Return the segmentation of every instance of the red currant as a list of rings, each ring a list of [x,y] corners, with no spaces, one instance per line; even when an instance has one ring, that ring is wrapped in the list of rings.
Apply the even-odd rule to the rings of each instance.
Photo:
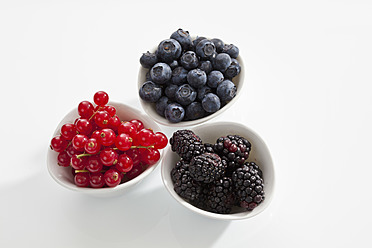
[[[131,156],[131,158],[133,162],[133,166],[136,166],[140,164],[141,160],[140,153],[139,149],[135,148],[133,149],[129,149],[129,150],[125,152],[130,158]]]
[[[74,179],[75,184],[79,187],[88,187],[90,183],[89,174],[88,172],[78,172],[80,173],[76,173]]]
[[[61,136],[67,140],[70,140],[77,134],[76,127],[74,124],[66,123],[68,124],[64,124],[61,128]]]
[[[142,129],[137,133],[137,137],[136,137],[140,145],[145,146],[150,146],[154,144],[155,142],[155,135],[152,130],[148,129]]]
[[[114,149],[110,148],[105,148],[105,149],[101,151],[99,155],[100,155],[100,159],[103,165],[108,166],[113,166],[111,165],[116,164],[118,156],[117,152]]]
[[[136,125],[137,131],[139,131],[144,128],[144,126],[143,122],[137,119],[134,119],[130,120],[130,122]]]
[[[137,127],[134,123],[128,122],[122,122],[119,127],[118,129],[118,133],[121,134],[121,133],[125,133],[131,136],[132,137],[134,137],[136,135],[137,131]]]
[[[99,156],[97,155],[93,155],[95,156],[89,156],[88,159],[86,166],[86,169],[90,172],[94,173],[95,172],[99,172],[103,169],[103,165],[101,161]]]
[[[70,164],[70,157],[66,151],[63,151],[59,153],[57,157],[58,165],[64,167],[68,167]]]
[[[126,154],[121,154],[118,159],[118,161],[116,165],[115,164],[115,168],[119,171],[124,173],[130,171],[133,167],[133,162],[131,158],[131,157]]]
[[[100,142],[105,146],[110,146],[115,143],[116,134],[115,133],[112,129],[107,128],[100,130]]]
[[[71,158],[72,156],[80,153],[79,151],[75,149],[72,145],[69,145],[66,149],[66,151]]]
[[[117,170],[113,169],[108,169],[104,174],[104,180],[107,186],[112,187],[116,187],[121,181],[121,176],[119,172]]]
[[[78,111],[79,115],[83,118],[87,118],[88,119],[93,115],[94,111],[94,107],[92,103],[88,101],[83,101],[79,103],[78,107]]]
[[[117,131],[121,123],[120,118],[116,115],[115,115],[109,119],[109,123],[108,127],[114,130],[115,131]]]
[[[152,165],[159,161],[160,157],[160,153],[157,149],[149,148],[150,149],[145,149],[142,151],[141,152],[141,161],[148,165]]]
[[[84,147],[86,152],[90,154],[96,154],[100,151],[101,147],[101,143],[99,142],[94,138],[89,138],[87,142]]]
[[[146,167],[139,165],[141,166],[136,166],[131,169],[133,170],[131,170],[125,174],[126,178],[128,181],[133,179],[141,174],[146,168]]]
[[[155,135],[155,141],[154,148],[158,149],[162,149],[166,147],[168,143],[168,140],[165,134],[160,132],[156,132]]]
[[[108,112],[106,111],[101,111],[103,110],[96,112],[96,114],[94,116],[94,120],[97,126],[104,128],[108,127],[109,123],[110,116]]]
[[[51,141],[51,146],[50,144],[51,149],[57,152],[61,152],[65,150],[66,149],[68,145],[68,141],[65,139],[60,135],[53,137]]]
[[[92,132],[93,128],[92,122],[87,119],[78,119],[76,123],[76,130],[81,134],[89,135]]]
[[[79,151],[85,150],[84,149],[84,147],[88,140],[88,137],[85,135],[81,134],[77,134],[77,136],[76,134],[72,140],[72,144],[75,149]]]
[[[122,151],[126,151],[130,149],[132,144],[132,140],[130,136],[128,134],[122,133],[118,135],[115,140],[115,145],[118,149]]]
[[[105,105],[107,106],[104,106],[103,110],[107,111],[110,115],[112,118],[116,113],[116,109],[115,107],[110,105]]]
[[[87,163],[87,158],[85,157],[80,157],[77,155],[75,155],[71,157],[70,162],[71,166],[76,170],[82,170],[86,167]]]
[[[95,173],[90,173],[90,180],[89,182],[91,187],[94,188],[102,188],[104,186],[105,182],[103,174],[100,172],[93,172]]]
[[[99,106],[103,107],[104,106],[108,103],[109,99],[109,97],[107,93],[103,91],[99,91],[94,94],[94,103]]]

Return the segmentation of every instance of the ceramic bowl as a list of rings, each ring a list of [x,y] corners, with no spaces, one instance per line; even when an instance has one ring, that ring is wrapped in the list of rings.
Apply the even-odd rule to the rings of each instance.
[[[264,180],[265,200],[254,209],[251,211],[244,211],[239,208],[233,209],[232,214],[219,214],[210,212],[197,208],[179,196],[174,190],[170,174],[172,169],[180,158],[176,153],[172,151],[170,146],[168,146],[165,152],[161,167],[161,174],[163,182],[167,190],[174,199],[186,208],[198,214],[211,218],[223,220],[234,220],[250,218],[262,212],[270,203],[273,198],[275,178],[274,166],[270,152],[267,146],[261,137],[254,131],[248,127],[242,124],[230,122],[218,122],[214,123],[204,124],[189,129],[191,130],[202,139],[203,143],[215,143],[219,137],[234,134],[241,135],[250,141],[252,145],[252,149],[249,157],[247,161],[254,162],[259,165],[263,173]]]
[[[70,167],[66,167],[58,166],[57,161],[57,157],[58,153],[48,148],[47,157],[47,168],[52,178],[60,185],[70,190],[83,193],[94,196],[103,197],[120,195],[131,189],[135,185],[151,174],[159,164],[163,155],[163,151],[159,149],[161,157],[159,161],[155,164],[147,168],[143,173],[131,180],[112,188],[85,188],[79,187],[74,184],[74,179]],[[137,119],[141,120],[146,128],[150,128],[154,130],[154,132],[161,131],[159,126],[155,123],[153,119],[140,111],[134,108],[124,104],[115,102],[110,102],[107,104],[116,107],[116,113],[121,121],[126,120]],[[73,123],[78,116],[77,108],[75,108],[66,115],[61,121],[54,132],[53,137],[59,134],[61,126],[67,123]]]

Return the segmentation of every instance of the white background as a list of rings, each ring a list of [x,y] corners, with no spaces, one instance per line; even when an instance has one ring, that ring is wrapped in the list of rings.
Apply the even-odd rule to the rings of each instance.
[[[0,135],[1,139],[0,206],[0,247],[271,247],[371,247],[372,201],[371,187],[372,109],[371,85],[372,81],[372,1],[216,1],[40,1],[2,1],[0,3]],[[218,38],[238,46],[246,67],[245,91],[233,107],[213,121],[231,120],[245,124],[261,135],[271,151],[275,165],[277,182],[274,200],[264,212],[250,219],[230,222],[213,220],[198,215],[181,206],[166,191],[161,181],[160,168],[125,196],[105,199],[95,198],[69,191],[53,181],[46,170],[46,153],[55,128],[63,116],[83,100],[90,100],[96,91],[103,90],[109,93],[111,100],[122,102],[141,109],[136,88],[140,55],[155,46],[178,28],[188,30],[190,34]],[[168,136],[173,129],[163,128]]]

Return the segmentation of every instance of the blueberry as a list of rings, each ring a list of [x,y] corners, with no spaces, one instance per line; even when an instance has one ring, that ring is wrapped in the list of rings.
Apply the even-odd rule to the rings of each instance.
[[[146,73],[145,77],[146,79],[146,81],[152,81],[151,74],[150,75],[150,70],[149,69]]]
[[[163,96],[156,102],[155,107],[155,109],[158,114],[164,117],[165,116],[164,112],[166,107],[171,103],[169,99],[167,98],[169,97]]]
[[[172,34],[170,38],[173,39],[177,40],[180,44],[183,50],[189,50],[192,46],[193,45],[191,37],[188,31],[184,31],[183,29],[179,29],[173,33]]]
[[[195,52],[191,51],[187,51],[181,56],[180,61],[180,62],[183,67],[188,70],[193,69],[198,67],[199,61],[197,57]]]
[[[172,73],[172,71],[169,65],[165,63],[161,63],[161,62],[156,64],[151,68],[150,73],[150,75],[152,79],[155,83],[162,84],[166,83],[167,81],[171,79]]]
[[[166,86],[164,92],[165,96],[166,96],[171,100],[175,100],[175,94],[179,86],[174,84],[170,84]]]
[[[239,50],[238,47],[232,44],[225,44],[223,48],[222,53],[226,53],[230,55],[231,58],[235,58],[235,59],[237,58],[239,54]]]
[[[158,62],[158,59],[155,53],[150,53],[149,51],[147,52],[142,54],[142,56],[140,58],[140,64],[145,68],[150,68]]]
[[[168,104],[164,111],[165,118],[169,121],[175,123],[182,121],[185,115],[185,111],[183,107],[180,104],[176,103],[172,103]]]
[[[216,57],[216,50],[215,46],[213,42],[207,39],[203,39],[205,40],[202,40],[196,45],[195,50],[196,54],[203,60],[205,60],[213,58],[215,55]]]
[[[223,81],[224,81],[224,76],[222,72],[214,70],[208,74],[207,81],[207,85],[212,88],[217,88],[218,85]]]
[[[211,61],[207,60],[205,61],[200,61],[198,67],[200,69],[204,71],[205,71],[206,74],[209,74],[213,69]]]
[[[162,88],[158,85],[151,81],[148,81],[144,83],[139,90],[139,94],[141,98],[142,99],[147,102],[151,102],[153,103],[159,100],[162,95]]]
[[[206,73],[202,70],[197,68],[197,69],[190,70],[187,75],[187,80],[190,85],[195,88],[199,88],[203,87],[206,83],[207,81],[207,77]]]
[[[197,91],[197,99],[200,101],[202,101],[206,94],[211,93],[212,93],[212,89],[211,88],[207,86],[204,86],[200,88]]]
[[[240,73],[241,69],[239,62],[235,59],[232,59],[232,61],[230,65],[226,70],[225,72],[225,76],[226,78],[231,79],[238,75]]]
[[[237,89],[233,82],[229,80],[224,80],[223,82],[218,85],[216,92],[222,102],[229,101],[235,97]]]
[[[193,102],[186,107],[185,119],[188,120],[194,120],[199,119],[205,116],[206,114],[206,112],[202,106],[203,105],[199,102]]]
[[[172,70],[179,66],[179,65],[177,60],[172,61],[174,62],[169,63],[169,67],[170,66]]]
[[[220,109],[221,105],[220,99],[219,98],[216,94],[212,93],[207,93],[209,94],[206,94],[202,101],[202,106],[205,111],[211,113],[213,113]]]
[[[199,37],[199,35],[197,38],[193,40],[193,45],[195,49],[197,45],[201,40],[203,40],[207,38],[205,37],[201,37],[203,36]]]
[[[172,77],[171,79],[172,83],[177,85],[181,85],[187,82],[187,78],[188,70],[187,70],[181,66],[177,67],[172,71]]]
[[[224,43],[221,39],[215,38],[210,40],[214,43],[214,44],[216,48],[216,51],[219,53],[221,53],[223,49],[224,45]]]
[[[179,86],[175,94],[175,97],[176,101],[182,105],[186,106],[187,105],[194,101],[195,101],[196,97],[197,97],[197,93],[194,88],[192,88],[189,84],[186,84]]]
[[[167,39],[160,42],[156,51],[156,54],[159,60],[166,63],[170,63],[175,60],[176,60],[180,57],[182,50],[182,48],[178,41],[173,39]]]
[[[219,53],[213,60],[213,67],[217,70],[222,71],[220,72],[225,72],[228,67],[231,63],[231,57],[226,53]]]

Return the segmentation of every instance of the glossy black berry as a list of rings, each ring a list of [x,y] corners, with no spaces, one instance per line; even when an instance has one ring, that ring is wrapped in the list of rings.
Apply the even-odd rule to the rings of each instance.
[[[205,149],[201,139],[193,131],[184,129],[186,130],[178,130],[174,132],[172,136],[169,140],[169,142],[171,146],[172,151],[177,153],[180,157],[186,161],[191,161],[191,160],[194,156],[198,156],[204,153]]]
[[[221,214],[230,214],[235,203],[235,197],[233,188],[233,184],[231,178],[227,177],[223,177],[215,181],[210,187],[209,193],[207,198],[207,202],[206,204],[209,211]]]
[[[224,170],[221,158],[216,154],[214,153],[204,153],[200,155],[192,157],[189,167],[190,174],[193,179],[199,182],[208,183],[210,183],[222,177],[224,173]]]

